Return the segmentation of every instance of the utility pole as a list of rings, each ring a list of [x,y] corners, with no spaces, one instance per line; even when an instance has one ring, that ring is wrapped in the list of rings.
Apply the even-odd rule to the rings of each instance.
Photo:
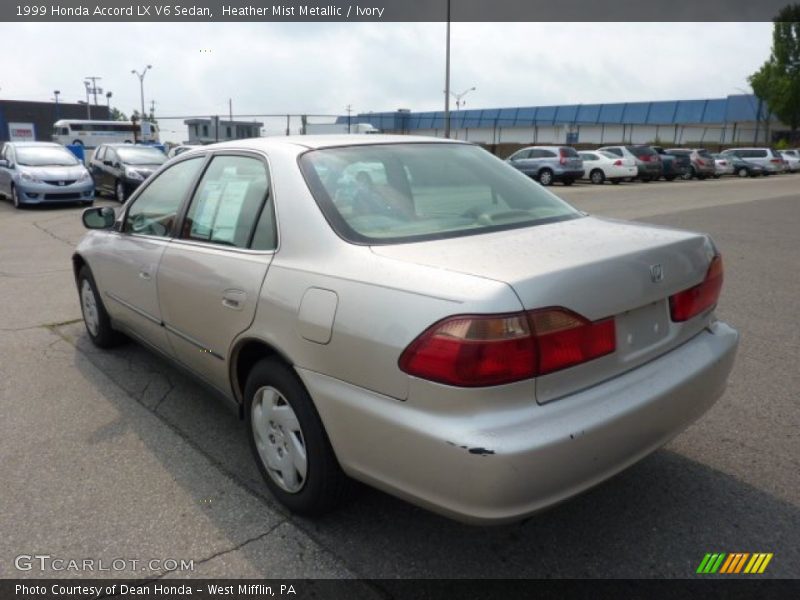
[[[97,86],[96,81],[103,78],[98,76],[89,76],[85,77],[86,82],[91,81],[91,86],[87,86],[87,91],[93,95],[94,99],[94,104],[98,106],[97,97],[98,93],[102,94],[103,90]],[[87,102],[88,100],[88,94],[87,96]]]
[[[352,133],[351,132],[351,119],[352,107],[349,103],[346,108],[348,119],[348,134]]]
[[[56,116],[56,120],[59,120],[60,116],[59,104],[59,100],[60,90],[54,90],[55,108]]]
[[[233,119],[232,102],[232,101],[231,97],[230,99],[229,97],[229,119],[232,123]]]
[[[451,0],[447,0],[446,57],[445,93],[444,138],[450,138],[450,30],[451,8]]]
[[[107,100],[107,107],[109,118],[110,120],[111,118],[110,103],[110,99],[113,95],[111,91],[107,91],[105,95]]]
[[[86,92],[87,118],[87,120],[91,120],[91,105],[89,100],[90,92],[90,85],[88,81],[84,79],[84,83]]]
[[[150,111],[150,121],[154,120],[154,115],[156,102],[155,100],[151,100]]]

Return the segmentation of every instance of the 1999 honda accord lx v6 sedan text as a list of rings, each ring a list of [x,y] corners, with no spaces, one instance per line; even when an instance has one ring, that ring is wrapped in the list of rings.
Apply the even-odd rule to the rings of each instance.
[[[723,392],[738,342],[737,332],[714,317],[723,277],[721,256],[707,235],[597,218],[579,212],[512,167],[472,144],[414,137],[330,136],[242,140],[190,150],[165,165],[142,185],[117,214],[110,206],[87,209],[82,218],[89,229],[72,258],[88,336],[101,348],[114,344],[123,332],[176,361],[240,406],[256,461],[271,492],[290,509],[307,515],[325,512],[344,496],[349,476],[446,515],[479,524],[516,520],[589,488],[653,452],[706,412]]]

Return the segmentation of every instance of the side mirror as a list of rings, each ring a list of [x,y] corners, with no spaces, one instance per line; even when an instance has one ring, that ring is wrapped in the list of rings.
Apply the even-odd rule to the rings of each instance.
[[[112,166],[112,164],[113,164],[111,160],[104,160],[103,163],[106,166]]]
[[[116,217],[114,208],[105,206],[107,207],[95,207],[84,210],[82,217],[83,225],[88,229],[111,229],[115,223]]]

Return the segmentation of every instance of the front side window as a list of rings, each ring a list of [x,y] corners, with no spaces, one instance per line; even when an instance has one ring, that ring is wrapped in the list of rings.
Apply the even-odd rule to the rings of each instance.
[[[268,215],[261,219],[263,212],[273,213],[271,203],[267,203],[269,180],[266,168],[263,162],[257,158],[240,156],[217,156],[212,159],[197,188],[183,226],[182,238],[241,248],[250,248],[252,242],[255,249],[274,249],[274,223]]]
[[[368,145],[312,150],[301,156],[299,164],[313,195],[329,222],[341,237],[356,243],[396,243],[453,237],[528,226],[581,217],[579,212],[509,165],[479,147],[465,144],[418,143]]]
[[[126,214],[123,231],[127,233],[165,237],[170,235],[182,203],[197,175],[204,161],[201,156],[180,162],[165,170],[154,178],[135,200]]]

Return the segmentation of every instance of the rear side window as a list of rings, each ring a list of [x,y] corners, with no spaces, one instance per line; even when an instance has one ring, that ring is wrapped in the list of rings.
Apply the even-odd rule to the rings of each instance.
[[[580,153],[579,155],[583,160],[588,161],[595,161],[599,160],[599,159],[598,155],[590,153]]]
[[[543,149],[535,149],[531,151],[531,158],[552,158],[557,156],[555,152],[549,150]]]
[[[575,149],[571,147],[563,147],[559,149],[561,153],[562,156],[571,157],[579,157],[579,155]]]
[[[611,153],[616,156],[621,157],[623,156],[622,150],[618,148],[607,148],[603,151]]]
[[[698,156],[705,158],[712,158],[711,154],[706,150],[702,149],[697,151]]]
[[[241,248],[249,248],[257,225],[261,218],[263,209],[271,212],[271,206],[265,207],[269,186],[268,174],[264,163],[257,158],[241,156],[215,156],[201,178],[183,226],[182,238]],[[261,246],[274,243],[274,222],[266,216],[258,241]]]

